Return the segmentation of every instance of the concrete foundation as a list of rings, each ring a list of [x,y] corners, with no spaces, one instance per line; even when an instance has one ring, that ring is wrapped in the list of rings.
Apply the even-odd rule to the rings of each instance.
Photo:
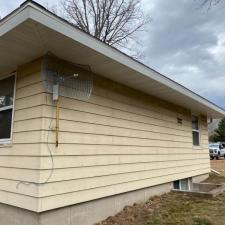
[[[196,176],[192,178],[192,182],[195,183],[199,183],[205,180],[209,177],[209,174],[204,174],[202,175]]]
[[[41,213],[37,213],[11,206],[0,204],[0,225],[92,225],[95,223],[105,219],[110,216],[114,215],[120,211],[127,205],[131,205],[135,203],[147,201],[151,197],[156,195],[160,195],[164,193],[169,192],[173,187],[172,183],[163,184],[151,187],[117,195],[104,198],[66,207],[45,212]],[[205,174],[204,176],[194,177],[193,180],[203,180],[207,178]]]
[[[0,204],[0,225],[40,225],[39,220],[39,214],[37,213],[22,209],[17,207],[5,205],[6,204]]]

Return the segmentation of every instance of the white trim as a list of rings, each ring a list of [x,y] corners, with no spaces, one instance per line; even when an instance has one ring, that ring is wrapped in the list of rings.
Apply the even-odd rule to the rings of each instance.
[[[0,37],[20,24],[27,20],[31,19],[51,29],[56,31],[73,40],[80,43],[85,46],[96,51],[109,58],[119,63],[124,65],[129,68],[150,78],[174,90],[179,93],[204,106],[212,110],[221,115],[221,117],[225,117],[225,111],[221,108],[210,102],[179,84],[166,77],[146,66],[136,61],[115,49],[107,45],[85,33],[79,30],[74,28],[74,26],[52,14],[36,4],[31,2],[27,2],[15,11],[0,23]]]
[[[9,105],[11,106],[0,107],[0,111],[4,111],[10,109],[14,108],[13,107],[13,105]]]
[[[29,5],[29,7],[32,7],[29,14],[32,19],[51,28],[52,29],[74,40],[79,42],[84,45],[104,55],[136,71],[145,75],[150,78],[159,82],[179,92],[184,95],[189,97],[219,112],[225,116],[225,111],[214,105],[203,98],[194,93],[175,82],[151,69],[144,65],[134,60],[118,51],[88,35],[81,31],[75,28],[71,25],[50,14],[46,11],[33,6],[34,5]]]
[[[17,83],[17,73],[15,72],[14,74],[15,78],[14,89],[14,93],[13,100],[14,98],[13,105],[12,117],[11,126],[11,139],[10,143],[12,143],[13,137],[14,123],[15,106],[16,101],[16,97]]]
[[[14,76],[15,79],[14,84],[13,102],[13,105],[0,108],[0,111],[5,111],[9,109],[12,109],[11,127],[11,129],[10,138],[6,139],[0,139],[0,145],[11,144],[13,139],[13,133],[14,119],[15,103],[16,90],[16,86],[17,74],[15,73],[11,73],[11,74],[4,76],[0,78],[0,81],[9,77]]]
[[[0,28],[1,26],[0,32],[0,36],[1,36],[13,29],[17,26],[25,21],[29,18],[29,10],[24,10],[25,7],[21,8],[20,8],[14,12],[14,13],[4,20],[0,22]]]

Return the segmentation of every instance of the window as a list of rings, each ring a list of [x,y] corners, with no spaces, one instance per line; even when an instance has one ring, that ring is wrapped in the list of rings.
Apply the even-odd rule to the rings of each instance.
[[[180,188],[180,182],[181,181],[177,180],[173,182],[174,189],[179,190]]]
[[[173,182],[174,189],[178,190],[182,190],[185,191],[190,190],[190,181],[191,181],[188,177],[187,179],[177,180]]]
[[[193,145],[195,146],[199,146],[200,144],[200,138],[199,123],[199,118],[196,116],[192,116],[192,135]]]
[[[11,141],[12,135],[12,131],[13,111],[14,105],[15,85],[15,75],[2,79],[0,79],[0,143],[6,143],[10,141]]]
[[[189,180],[187,179],[183,179],[181,180],[180,181],[180,189],[183,190],[189,190]]]

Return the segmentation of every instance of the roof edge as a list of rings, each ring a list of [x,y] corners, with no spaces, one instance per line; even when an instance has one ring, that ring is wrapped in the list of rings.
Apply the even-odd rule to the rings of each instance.
[[[24,2],[19,7],[6,16],[0,20],[0,35],[9,32],[10,28],[6,29],[1,32],[1,26],[9,20],[24,10],[29,8],[37,10],[41,13],[43,13],[50,19],[54,19],[58,21],[63,26],[67,26],[68,29],[73,32],[78,32],[80,37],[82,36],[81,40],[77,40],[71,36],[70,37],[84,45],[88,47],[93,49],[98,52],[142,74],[165,85],[181,94],[182,94],[214,110],[225,117],[225,110],[221,107],[187,88],[146,65],[131,57],[117,49],[104,43],[98,39],[78,28],[69,22],[53,13],[48,10],[44,7],[38,3],[32,0],[28,0]],[[18,17],[14,24],[11,22],[11,29],[16,26],[28,19],[32,19],[47,26],[40,20],[43,18],[37,18],[37,16],[32,15],[32,12],[27,12],[20,16],[20,20],[19,22]],[[66,36],[68,36],[68,33],[59,30],[59,25],[58,27],[51,25],[50,28],[62,33]],[[92,44],[88,43],[93,41],[97,42],[97,47]]]

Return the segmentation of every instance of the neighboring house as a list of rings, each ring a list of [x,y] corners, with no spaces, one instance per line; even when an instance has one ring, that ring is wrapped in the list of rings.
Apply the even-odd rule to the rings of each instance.
[[[122,53],[79,30],[32,1],[27,1],[0,22],[0,215],[0,225],[89,225],[121,210],[125,205],[148,199],[150,196],[167,192],[174,188],[188,188],[191,182],[203,180],[210,171],[208,151],[208,135],[207,120],[224,117],[225,113],[222,109],[191,91]],[[62,59],[77,65],[76,73],[81,77],[85,74],[93,75],[93,88],[90,98],[86,101],[65,97],[59,97],[59,145],[56,147],[56,107],[51,94],[47,92],[43,80],[43,68],[45,55],[49,52]]]

